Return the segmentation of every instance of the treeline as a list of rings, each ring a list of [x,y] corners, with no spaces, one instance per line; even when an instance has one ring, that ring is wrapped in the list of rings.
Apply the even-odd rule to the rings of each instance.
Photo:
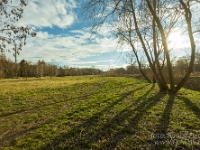
[[[125,68],[119,68],[111,69],[106,72],[104,72],[104,75],[111,76],[123,76],[125,75],[130,76],[130,75],[138,78],[146,80],[146,79],[144,76],[144,75],[148,78],[150,82],[155,82],[155,79],[152,71],[148,65],[144,62],[143,64],[140,64],[140,68],[135,64],[129,65]],[[185,56],[174,59],[175,60],[171,62],[173,63],[172,70],[174,74],[176,82],[180,79],[176,79],[179,78],[185,74],[188,68],[189,64],[190,57],[186,56]],[[199,76],[200,74],[200,53],[196,53],[195,61],[193,67],[192,76]],[[162,71],[168,83],[168,71],[167,66],[163,66],[162,69]],[[144,74],[141,74],[141,69]]]
[[[67,76],[71,76],[90,75],[97,75],[116,76],[122,76],[127,74],[131,75],[132,74],[140,74],[139,70],[136,66],[132,65],[126,67],[126,70],[125,68],[121,68],[111,69],[107,71],[103,71],[94,67],[88,68],[80,68],[70,67],[66,66],[62,67],[55,65],[47,63],[44,61],[39,60],[37,63],[33,63],[29,61],[23,59],[18,63],[17,64],[6,58],[5,54],[1,54],[0,57],[0,78],[4,78],[23,77],[37,77],[54,76],[58,77]]]
[[[127,66],[125,67],[127,68],[120,67],[122,68],[114,68],[110,69],[107,71],[103,72],[102,76],[103,75],[108,76],[125,76],[129,75],[127,76],[135,74],[139,75],[141,74],[139,68],[135,65],[129,65]]]
[[[54,76],[59,77],[66,76],[70,76],[89,75],[99,75],[103,72],[99,69],[97,69],[93,67],[89,68],[82,68],[68,67],[66,66],[62,67],[55,65],[50,64],[40,60],[36,63],[33,63],[29,61],[23,60],[25,59],[22,60],[17,64],[6,58],[5,55],[1,54],[0,57],[0,77],[3,78],[23,77],[37,77]]]
[[[29,61],[23,59],[18,63],[17,64],[6,58],[5,54],[1,54],[0,57],[0,78],[5,78],[24,77],[37,77],[54,76],[58,77],[67,76],[72,76],[91,75],[96,75],[115,76],[122,76],[127,75],[140,74],[140,71],[137,66],[131,65],[130,65],[125,68],[119,68],[111,69],[107,71],[103,71],[94,67],[86,68],[80,68],[70,67],[66,66],[62,67],[55,65],[47,63],[44,61],[39,60],[37,63],[33,63]]]
[[[44,62],[39,60],[37,63],[33,63],[29,61],[23,60],[25,59],[22,60],[18,63],[17,64],[6,58],[4,54],[0,54],[0,78],[4,78],[23,77],[37,77],[54,76],[58,77],[67,76],[71,76],[90,75],[94,75],[115,76],[131,76],[133,75],[143,77],[138,66],[133,64],[129,65],[125,68],[120,68],[110,69],[107,71],[103,71],[94,67],[88,68],[80,68],[70,67],[66,66],[62,67]],[[187,57],[182,57],[175,61],[173,66],[173,70],[175,73],[175,75],[183,75],[187,69],[189,64],[188,65],[189,62]],[[196,56],[193,73],[199,75],[200,73],[200,53],[197,53]],[[148,66],[144,63],[143,66],[141,63],[141,68],[146,75],[153,81],[153,76],[152,72]],[[163,73],[166,74],[166,78],[168,73],[166,67],[163,67]]]

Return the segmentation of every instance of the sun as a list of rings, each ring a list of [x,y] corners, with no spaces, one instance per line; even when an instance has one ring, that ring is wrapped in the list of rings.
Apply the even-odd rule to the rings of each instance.
[[[169,48],[174,48],[172,49],[177,48],[181,48],[183,45],[184,36],[179,32],[177,31],[173,31],[175,32],[171,32],[168,37],[167,40]]]

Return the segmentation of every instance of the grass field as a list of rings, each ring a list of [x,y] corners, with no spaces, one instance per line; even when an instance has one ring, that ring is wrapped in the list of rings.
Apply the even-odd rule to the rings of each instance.
[[[23,79],[0,79],[0,149],[27,150],[25,149],[50,150],[84,150],[95,149],[110,150],[114,149],[118,150],[127,149],[170,149],[200,149],[200,92],[190,90],[186,89],[182,89],[177,95],[173,95],[158,93],[158,87],[154,84],[146,83],[136,79],[120,77],[95,77],[88,76],[84,77],[45,78],[37,79],[28,79],[27,81]]]

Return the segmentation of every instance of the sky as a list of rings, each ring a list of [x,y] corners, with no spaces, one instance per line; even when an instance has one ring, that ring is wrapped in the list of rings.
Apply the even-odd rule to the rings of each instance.
[[[84,0],[26,0],[28,5],[24,8],[23,18],[18,21],[17,25],[27,26],[31,27],[37,33],[37,37],[28,37],[26,43],[27,43],[23,48],[18,57],[18,62],[24,59],[35,63],[39,60],[44,60],[45,62],[60,66],[81,67],[90,67],[92,66],[103,70],[107,70],[110,68],[125,67],[129,63],[126,56],[131,50],[127,47],[121,47],[117,45],[117,40],[111,33],[111,27],[107,24],[103,25],[101,29],[96,34],[91,36],[90,26],[85,18],[82,14],[82,4],[79,2],[84,2]],[[12,52],[7,54],[6,54],[10,59],[14,61],[14,58]]]
[[[26,45],[22,49],[18,58],[18,62],[24,59],[30,61],[34,63],[40,60],[44,60],[45,62],[60,66],[81,67],[90,67],[92,66],[104,70],[111,68],[121,67],[125,67],[127,63],[125,56],[127,50],[124,50],[117,45],[117,40],[113,37],[109,31],[109,29],[106,24],[98,31],[98,35],[91,35],[90,27],[82,14],[82,8],[81,4],[74,0],[27,0],[27,5],[24,9],[23,17],[17,23],[17,25],[26,26],[32,27],[37,34],[37,37],[28,37],[26,41]],[[14,58],[12,52],[6,54],[10,59],[14,61]]]

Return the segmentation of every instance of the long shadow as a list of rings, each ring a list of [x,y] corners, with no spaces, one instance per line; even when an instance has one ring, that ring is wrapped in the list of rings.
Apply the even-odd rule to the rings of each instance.
[[[33,123],[35,124],[31,127],[27,129],[14,133],[10,133],[9,135],[5,135],[4,137],[0,139],[0,143],[2,143],[9,140],[10,141],[15,140],[13,139],[17,137],[18,136],[22,136],[24,134],[33,130],[35,130],[41,126],[43,124],[49,120],[57,114],[62,111],[61,107],[56,113],[52,113],[53,115],[54,116],[49,115],[49,117],[45,118],[44,119],[44,120],[39,118],[39,120],[42,120],[41,123]],[[147,84],[137,89],[133,90],[131,90],[127,92],[122,95],[121,94],[122,98],[117,101],[114,102],[102,111],[106,111],[108,110],[121,101],[126,97],[129,95],[134,93],[134,91],[139,90],[145,87],[146,85],[147,87]],[[91,122],[93,121],[101,115],[102,115],[103,112],[102,112],[100,113],[99,113],[90,118],[88,121]],[[91,108],[91,106],[89,106],[93,103],[91,102],[92,103],[88,103],[88,107],[84,108],[85,109],[80,111],[85,111],[86,111],[86,110]],[[96,92],[92,91],[94,92],[86,95],[89,96],[93,96],[91,95],[96,94],[100,92],[98,91],[94,91]],[[73,113],[72,114],[78,111],[79,111],[81,110],[78,108],[76,109],[75,109],[71,112],[69,113]],[[78,99],[80,98],[82,99],[84,95],[80,96],[73,99]],[[31,109],[36,109],[40,107],[44,107],[45,106],[41,106],[32,108]],[[109,99],[105,99],[104,102],[109,101]],[[26,111],[28,110],[26,110],[21,111],[17,111],[20,113],[24,111]],[[52,104],[48,104],[50,105],[54,105],[56,103],[50,103]],[[67,100],[62,101],[64,102]],[[74,131],[73,129],[72,134]],[[72,99],[68,99],[71,100],[72,100]],[[60,103],[62,102],[57,102]],[[118,88],[117,86],[116,88]],[[30,110],[29,108],[28,111],[29,110]]]
[[[128,124],[124,126],[121,130],[113,135],[108,137],[103,137],[109,142],[104,142],[100,147],[99,149],[115,149],[117,146],[119,142],[120,142],[127,137],[128,134],[136,134],[138,131],[138,125],[143,116],[146,114],[146,110],[150,109],[160,101],[164,95],[156,94],[140,104],[136,108],[132,110],[128,108],[124,110],[119,114],[114,117],[111,121],[110,124],[104,125],[103,130],[106,130],[107,127],[114,124],[119,124],[119,119],[122,123],[122,120],[125,120],[128,118]],[[134,145],[137,146],[139,145]],[[131,105],[130,107],[132,107]],[[134,113],[135,112],[137,113]]]
[[[153,83],[150,89],[143,95],[137,98],[139,99],[133,101],[137,103],[139,101],[141,101],[141,99],[146,99],[147,95],[155,88],[155,84]]]
[[[97,148],[102,150],[107,149],[115,149],[115,148],[120,141],[125,138],[126,138],[127,134],[133,134],[137,132],[137,126],[139,122],[142,117],[146,112],[146,110],[150,108],[156,104],[161,98],[162,97],[158,97],[159,94],[147,99],[146,98],[147,95],[155,88],[155,84],[152,84],[151,88],[145,93],[136,100],[133,101],[132,104],[125,108],[119,113],[113,117],[110,121],[105,124],[104,124],[99,128],[98,129],[97,134],[92,136],[96,141],[94,142],[100,141],[104,139],[108,142],[104,142]],[[110,129],[115,128],[116,124],[118,126],[123,126],[123,128],[118,132],[113,134],[111,130],[110,132]],[[137,104],[135,103],[139,103],[139,105],[134,109],[131,108]],[[125,122],[128,121],[128,125],[124,125],[124,121]],[[155,98],[159,98],[156,101],[155,100],[154,102]],[[105,133],[109,133],[110,134],[105,134]]]
[[[154,147],[156,149],[161,150],[165,148],[165,144],[168,142],[169,142],[169,140],[167,136],[167,130],[169,126],[170,122],[170,116],[172,111],[173,103],[174,105],[174,100],[175,96],[174,95],[170,95],[169,99],[168,100],[167,104],[164,110],[161,118],[159,122],[159,125],[157,126],[157,130],[150,136],[154,138],[152,142],[152,147]],[[170,145],[170,147],[172,147],[175,145]],[[173,144],[174,143],[167,143],[169,144]]]
[[[43,123],[37,124],[35,123],[33,126],[26,129],[21,130],[16,132],[13,132],[0,139],[0,146],[3,146],[4,144],[5,141],[7,145],[7,143],[12,143],[13,142],[14,144],[15,139],[22,135],[24,135],[33,130],[35,130],[41,126],[43,124],[45,124],[45,121],[41,122]],[[48,120],[47,118],[46,121]]]
[[[25,112],[33,110],[38,109],[45,107],[50,106],[57,104],[63,103],[68,101],[75,100],[82,100],[87,98],[91,96],[99,93],[101,91],[98,91],[102,88],[100,87],[104,85],[102,84],[105,84],[107,81],[100,83],[94,83],[92,84],[98,87],[96,87],[91,90],[87,90],[88,93],[72,98],[63,97],[64,100],[56,102],[49,103],[45,104],[41,104],[37,106],[26,109],[23,109],[11,112],[5,114],[1,114],[0,117],[7,117],[13,115],[14,115]],[[129,86],[133,84],[127,84],[127,85],[122,88],[124,88]],[[116,87],[113,89],[120,88],[116,86]],[[148,86],[148,84],[145,84],[145,86]]]
[[[196,116],[200,119],[200,108],[190,100],[187,98],[180,96],[176,96],[180,99],[183,100],[187,108],[193,111]]]
[[[6,117],[17,114],[29,111],[38,109],[43,108],[49,106],[51,106],[57,104],[63,103],[68,101],[75,100],[86,99],[88,97],[96,94],[100,92],[99,91],[95,91],[97,92],[94,92],[87,94],[72,98],[64,98],[64,100],[56,102],[49,103],[45,104],[43,104],[33,107],[27,109],[23,109],[11,112],[5,114],[1,114],[0,117]]]
[[[101,86],[106,83],[106,82],[102,84],[98,84],[94,86],[98,86],[94,88],[90,91],[91,90],[85,91],[89,93],[87,93],[83,95],[82,95],[72,98],[63,97],[64,100],[56,102],[49,103],[45,104],[41,104],[38,106],[32,107],[27,109],[23,109],[11,112],[5,114],[1,114],[0,117],[6,117],[17,114],[33,110],[38,109],[49,106],[62,103],[65,102],[78,99],[78,100],[82,99],[86,99],[88,97],[96,94],[100,92],[99,91],[100,87],[97,85],[101,85]],[[75,92],[77,90],[76,88]],[[59,89],[61,88],[56,88]],[[95,82],[94,84],[96,84]]]
[[[170,97],[160,120],[160,122],[155,133],[151,136],[154,137],[154,138],[152,142],[152,147],[159,150],[166,149],[166,145],[170,146],[173,149],[175,149],[176,143],[176,139],[171,139],[171,136],[170,138],[168,134],[167,136],[167,130],[169,126],[170,120],[170,116],[171,114],[175,96],[173,95],[170,95]],[[176,96],[178,98],[184,101],[185,104],[188,109],[193,111],[197,118],[200,118],[200,110],[198,106],[197,106],[187,98],[180,96]],[[200,146],[193,145],[193,149],[200,149]]]
[[[200,108],[190,100],[187,98],[180,96],[176,96],[180,99],[183,100],[186,106],[189,110],[193,111],[193,112],[199,120],[200,122]],[[199,140],[198,143],[199,144],[193,144],[193,149],[196,150],[200,150],[200,140],[198,139]],[[196,138],[199,138],[198,134],[196,137]],[[193,140],[195,139],[191,139],[191,141]]]
[[[49,120],[55,116],[59,113],[63,111],[63,110],[67,104],[66,102],[74,100],[86,99],[87,97],[92,96],[98,93],[99,93],[99,91],[100,87],[96,87],[91,90],[92,91],[86,91],[89,93],[72,98],[66,99],[65,97],[63,101],[62,101],[50,103],[43,105],[45,104],[42,104],[38,106],[27,109],[17,110],[19,111],[12,112],[5,114],[0,115],[1,119],[2,117],[6,117],[8,116],[17,114],[26,112],[27,113],[28,111],[35,110],[48,106],[54,105],[57,104],[64,103],[64,105],[60,108],[55,110],[54,112],[47,115],[43,117],[37,118],[39,119],[32,121],[34,122],[30,122],[31,126],[26,129],[21,130],[16,132],[12,132],[12,133],[9,132],[6,134],[1,138],[0,139],[0,143],[2,143],[6,141],[10,141],[14,140],[17,136],[20,136],[32,130],[34,130],[40,127],[45,122]],[[12,131],[12,128],[11,130],[8,131]],[[9,126],[8,128],[10,128]]]
[[[58,137],[52,140],[53,142],[46,145],[47,146],[41,147],[41,150],[48,149],[74,149],[78,147],[81,149],[90,149],[91,147],[90,143],[97,143],[102,140],[101,139],[105,138],[109,139],[109,143],[106,142],[94,148],[97,149],[107,149],[109,145],[113,145],[109,149],[114,149],[117,143],[126,136],[124,132],[126,129],[126,127],[134,125],[142,116],[145,112],[146,109],[148,109],[157,103],[160,99],[161,98],[157,96],[159,95],[154,96],[147,100],[143,102],[137,107],[133,110],[129,109],[134,105],[133,103],[129,106],[123,109],[120,113],[116,115],[111,119],[104,124],[102,126],[102,122],[100,125],[98,123],[103,115],[120,102],[122,101],[128,96],[132,94],[136,91],[143,89],[145,87],[140,87],[140,88],[133,90],[127,92],[122,94],[119,99],[115,101],[101,111],[97,113],[83,122],[83,123],[79,125],[74,127],[69,131],[65,134],[61,135]],[[134,114],[134,112],[138,112],[131,120],[127,126],[124,126],[124,130],[123,130],[116,134],[116,136],[120,135],[121,139],[114,136],[110,135],[109,130],[113,125],[118,124],[122,124],[119,121],[123,123],[128,118]],[[154,88],[154,84],[147,93],[143,94],[146,95]],[[58,146],[62,143],[65,143],[65,147],[62,147]],[[74,143],[73,139],[77,139]],[[159,98],[156,101],[155,98]],[[84,129],[80,128],[84,127]]]

